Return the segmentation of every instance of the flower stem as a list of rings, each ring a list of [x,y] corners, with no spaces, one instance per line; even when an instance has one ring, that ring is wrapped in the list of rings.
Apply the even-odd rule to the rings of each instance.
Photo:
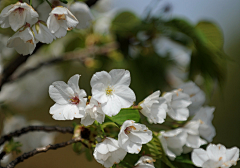
[[[47,0],[46,1],[50,6],[51,8],[55,7]]]
[[[32,0],[29,0],[29,3],[31,7],[32,5]]]

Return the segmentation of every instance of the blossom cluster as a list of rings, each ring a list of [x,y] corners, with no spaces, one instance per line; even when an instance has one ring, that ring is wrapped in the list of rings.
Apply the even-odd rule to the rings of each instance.
[[[205,99],[205,95],[195,83],[189,82],[184,85],[179,89],[167,92],[160,96],[160,91],[154,92],[137,105],[134,105],[136,98],[134,91],[129,87],[131,80],[129,71],[122,69],[114,69],[109,72],[104,71],[98,72],[93,75],[90,84],[92,88],[92,96],[87,97],[85,90],[79,88],[79,81],[80,75],[77,74],[70,78],[67,83],[60,81],[53,82],[49,89],[49,95],[56,103],[50,109],[50,113],[55,120],[72,120],[75,118],[80,118],[83,125],[86,126],[92,125],[94,121],[103,124],[106,116],[111,117],[116,116],[123,108],[138,107],[138,110],[148,119],[149,123],[160,124],[165,122],[167,115],[178,123],[185,123],[176,129],[161,131],[158,137],[167,156],[172,160],[183,153],[187,153],[193,151],[192,155],[193,163],[197,166],[202,165],[206,162],[214,160],[214,164],[219,166],[225,164],[234,165],[239,157],[238,148],[234,148],[229,152],[226,150],[219,154],[218,163],[210,154],[202,159],[201,153],[203,150],[199,148],[203,145],[211,142],[216,133],[212,123],[214,107],[203,106]],[[122,125],[118,134],[118,140],[108,137],[102,138],[103,142],[97,143],[93,155],[97,161],[106,167],[110,167],[124,159],[127,153],[137,154],[142,150],[142,145],[150,142],[153,137],[153,132],[147,128],[144,124],[137,123],[133,120],[127,119]],[[154,167],[154,160],[148,156],[144,156],[134,165],[137,167]]]
[[[93,19],[93,17],[88,6],[82,2],[76,2],[71,5],[69,9],[63,6],[57,6],[52,9],[47,20],[39,20],[39,13],[30,5],[24,2],[17,2],[16,4],[12,4],[8,6],[3,9],[0,15],[0,27],[5,28],[11,27],[16,33],[11,37],[9,39],[7,43],[7,47],[15,49],[18,53],[23,55],[32,54],[38,42],[49,44],[53,42],[53,40],[63,37],[67,34],[67,31],[69,31],[76,27],[76,28],[81,29],[87,28]]]

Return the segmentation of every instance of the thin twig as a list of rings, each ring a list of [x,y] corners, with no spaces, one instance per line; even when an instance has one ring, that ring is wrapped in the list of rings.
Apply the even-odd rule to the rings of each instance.
[[[74,128],[70,127],[66,127],[52,126],[27,126],[29,127],[25,127],[21,129],[8,134],[1,137],[0,142],[0,146],[5,143],[5,142],[10,140],[14,137],[18,137],[23,134],[30,132],[36,131],[53,132],[58,131],[56,132],[67,133],[73,134],[74,132]]]
[[[91,55],[105,55],[110,52],[117,49],[117,44],[113,42],[114,43],[109,43],[101,47],[95,46],[91,47],[91,49],[89,49],[89,48],[78,51],[70,52],[65,54],[61,57],[53,58],[40,63],[34,67],[33,68],[29,68],[18,74],[12,76],[6,83],[9,82],[13,82],[23,77],[28,74],[37,70],[44,66],[48,66],[54,64],[67,61],[75,60],[77,59],[84,63],[85,59]]]
[[[40,153],[46,152],[50,150],[55,150],[59,148],[66,147],[64,146],[70,145],[77,142],[81,142],[81,137],[77,137],[79,138],[75,138],[66,142],[64,142],[52,145],[51,144],[45,147],[39,148],[37,148],[18,157],[7,165],[6,168],[12,168],[16,166],[16,165],[33,156]]]

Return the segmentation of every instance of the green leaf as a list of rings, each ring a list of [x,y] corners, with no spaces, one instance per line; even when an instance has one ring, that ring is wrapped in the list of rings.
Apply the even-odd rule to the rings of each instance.
[[[140,120],[140,115],[138,110],[134,109],[121,109],[121,110],[116,116],[110,117],[108,118],[112,121],[118,124],[118,125],[122,125],[126,120],[133,120],[137,122],[141,121]]]
[[[182,154],[181,156],[177,156],[174,161],[178,162],[185,163],[193,165],[193,162],[190,160],[188,155],[184,155]]]
[[[66,0],[60,0],[62,3],[67,4],[69,2]]]
[[[224,41],[223,42],[223,37],[222,33],[218,27],[212,23],[207,21],[202,21],[198,23],[195,28],[200,30],[203,35],[206,41],[207,45],[209,45],[217,47],[218,49],[222,49]]]
[[[139,18],[134,14],[128,11],[118,14],[113,20],[112,23],[111,30],[115,32],[115,33],[125,37],[129,35],[129,33],[132,34],[136,33],[133,31],[135,30],[134,28],[141,22]]]
[[[89,148],[85,148],[85,154],[86,158],[88,161],[92,161],[93,159],[93,158],[92,154],[93,156],[92,152]]]

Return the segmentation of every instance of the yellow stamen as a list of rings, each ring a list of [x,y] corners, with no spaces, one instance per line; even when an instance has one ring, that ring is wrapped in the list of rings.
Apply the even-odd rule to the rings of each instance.
[[[108,86],[106,90],[104,91],[106,91],[106,95],[112,95],[113,89]]]

